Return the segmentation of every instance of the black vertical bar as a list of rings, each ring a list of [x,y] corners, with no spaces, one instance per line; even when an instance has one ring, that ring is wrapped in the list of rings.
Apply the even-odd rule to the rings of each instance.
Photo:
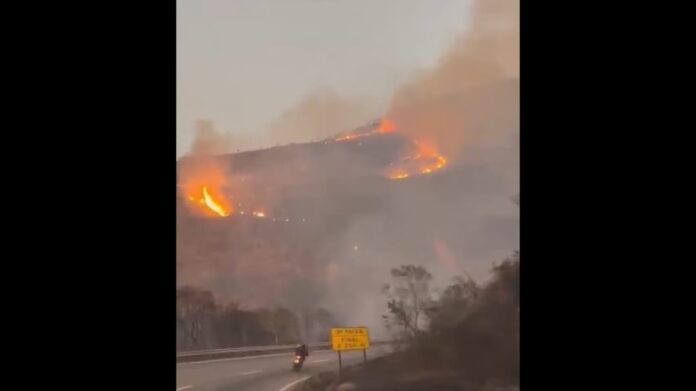
[[[364,364],[366,364],[367,361],[366,356],[366,349],[363,349]]]
[[[342,368],[341,351],[338,351],[339,367],[339,375],[340,373],[342,369]]]

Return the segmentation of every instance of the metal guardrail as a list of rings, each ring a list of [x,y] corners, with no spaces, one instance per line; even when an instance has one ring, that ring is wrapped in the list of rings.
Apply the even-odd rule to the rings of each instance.
[[[183,352],[177,354],[177,363],[211,360],[238,357],[273,354],[276,353],[289,353],[294,351],[296,345],[274,345],[272,346],[263,346],[223,349],[219,349],[191,352]],[[331,348],[330,343],[324,344],[309,345],[310,350],[325,348]]]
[[[213,360],[219,359],[250,356],[261,355],[265,355],[277,353],[288,353],[294,351],[296,345],[272,345],[270,346],[257,346],[207,350],[182,352],[177,353],[177,363]],[[331,349],[331,342],[321,343],[309,344],[309,350]],[[391,342],[378,340],[371,342],[371,346],[387,344]]]
[[[290,348],[296,345],[270,345],[268,346],[254,346],[242,347],[230,348],[214,349],[194,351],[185,351],[177,353],[177,357],[192,356],[203,354],[219,353],[220,354],[232,352],[241,352],[251,350],[270,350],[278,348]]]

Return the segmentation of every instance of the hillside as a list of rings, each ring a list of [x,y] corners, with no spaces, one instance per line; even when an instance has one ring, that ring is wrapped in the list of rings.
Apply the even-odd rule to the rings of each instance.
[[[519,191],[517,168],[517,124],[513,124],[505,143],[482,143],[480,148],[470,148],[469,153],[450,160],[444,168],[398,180],[388,178],[397,165],[424,165],[421,161],[408,160],[415,152],[411,141],[399,132],[367,135],[337,142],[345,133],[327,140],[203,158],[187,157],[177,163],[180,184],[185,175],[188,166],[195,166],[198,160],[203,161],[204,172],[220,171],[215,180],[224,182],[218,196],[226,198],[232,211],[228,217],[200,215],[198,204],[187,199],[185,186],[179,186],[177,193],[177,257],[178,285],[191,285],[211,289],[217,297],[251,306],[282,304],[295,309],[316,306],[329,307],[353,321],[378,322],[385,306],[378,290],[390,267],[405,263],[426,264],[441,281],[447,281],[451,275],[466,273],[484,279],[492,261],[502,259],[519,246],[518,211],[510,199]],[[372,133],[380,126],[376,123],[351,132],[355,135]],[[473,99],[457,97],[452,102],[474,105]],[[505,97],[514,95],[507,88]],[[489,98],[502,100],[499,94]]]

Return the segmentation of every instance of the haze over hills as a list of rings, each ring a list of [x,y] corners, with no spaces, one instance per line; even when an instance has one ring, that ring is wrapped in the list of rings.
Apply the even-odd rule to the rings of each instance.
[[[413,146],[406,134],[399,131],[372,135],[379,123],[372,123],[351,133],[366,135],[337,142],[345,133],[331,139],[231,154],[182,158],[177,163],[179,183],[177,198],[177,284],[208,288],[221,300],[233,300],[248,307],[282,305],[297,311],[319,306],[330,309],[349,323],[364,324],[380,330],[380,316],[384,311],[384,299],[379,292],[391,267],[409,263],[423,265],[433,272],[437,282],[447,283],[454,274],[467,274],[480,281],[486,278],[493,262],[501,260],[519,248],[519,211],[511,199],[518,193],[519,79],[495,83],[472,94],[451,94],[440,99],[460,111],[467,129],[480,129],[479,133],[467,132],[467,139],[457,140],[460,148],[452,152],[445,167],[430,173],[397,180],[389,179],[390,170],[412,152]],[[231,215],[224,217],[199,214],[199,205],[187,198],[183,177],[196,176],[197,169],[186,169],[203,161],[203,172],[219,171],[220,197],[228,201]],[[507,114],[485,122],[467,121],[467,112],[485,110],[488,102],[496,102],[497,110]]]

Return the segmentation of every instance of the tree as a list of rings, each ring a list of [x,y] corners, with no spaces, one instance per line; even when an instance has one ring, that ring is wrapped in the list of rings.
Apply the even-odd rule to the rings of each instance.
[[[495,301],[497,305],[513,308],[519,308],[519,274],[520,254],[518,250],[514,254],[506,259],[500,264],[494,266],[492,271],[494,275],[494,279],[486,288],[486,299],[490,301]]]
[[[239,308],[237,303],[228,303],[227,305],[218,307],[214,322],[213,330],[215,338],[216,347],[222,348],[227,347],[242,346],[242,335],[243,319],[244,313]]]
[[[477,307],[481,293],[481,288],[470,277],[464,278],[458,275],[454,280],[453,284],[446,287],[442,293],[439,299],[433,306],[429,308],[428,315],[430,319],[430,331],[437,335],[446,329],[461,322],[469,316]]]
[[[177,290],[177,322],[181,327],[183,338],[183,344],[185,348],[199,348],[204,347],[206,336],[205,329],[214,314],[216,307],[212,292],[191,287],[182,287]]]
[[[398,268],[391,269],[391,273],[393,284],[385,284],[383,291],[390,299],[388,303],[389,315],[383,316],[387,328],[399,327],[404,335],[410,337],[415,337],[423,331],[420,321],[432,303],[429,284],[432,279],[432,275],[422,266],[410,265],[403,265]]]
[[[270,309],[263,309],[258,311],[259,320],[264,330],[273,335],[274,342],[277,346],[281,342],[292,342],[298,339],[298,322],[296,316],[290,311],[281,307],[282,308]]]
[[[492,381],[502,384],[518,384],[519,374],[519,251],[492,268],[492,279],[484,285],[480,285],[468,277],[456,277],[454,282],[445,288],[436,300],[430,299],[428,284],[431,278],[424,268],[413,266],[402,266],[391,271],[394,286],[385,285],[385,292],[389,294],[389,315],[384,316],[389,326],[399,326],[401,332],[410,338],[404,341],[402,356],[399,360],[405,371],[429,365],[433,368],[445,368],[462,374],[474,386],[482,388]],[[423,315],[427,316],[429,322],[426,328],[417,320]]]
[[[471,280],[459,279],[445,289],[436,306],[437,309],[431,319],[429,333],[431,344],[438,347],[433,351],[440,352],[442,361],[457,368],[464,368],[471,381],[482,381],[493,378],[514,381],[519,376],[519,251],[515,254],[492,268],[492,278],[484,287],[478,287]]]
[[[278,337],[279,329],[278,321],[276,318],[276,314],[274,310],[263,309],[258,311],[259,320],[262,326],[265,330],[273,335],[274,339],[274,344],[277,345],[279,344],[279,335]]]

